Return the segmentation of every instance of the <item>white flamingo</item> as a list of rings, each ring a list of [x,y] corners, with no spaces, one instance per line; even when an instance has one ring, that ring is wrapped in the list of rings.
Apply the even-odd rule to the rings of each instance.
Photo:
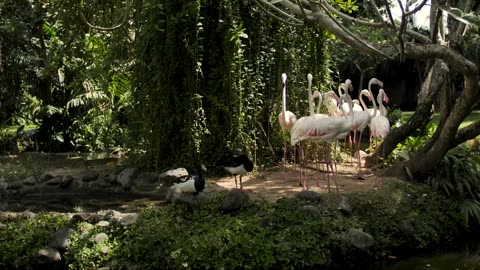
[[[353,122],[352,128],[354,132],[354,139],[353,141],[356,146],[356,152],[358,160],[359,176],[361,176],[361,166],[360,149],[361,139],[363,131],[377,113],[375,101],[374,103],[373,101],[374,111],[375,109],[373,117],[368,111],[363,111],[356,113]],[[373,97],[371,89],[371,84],[376,84],[383,88],[383,82],[373,77],[368,83],[368,87],[369,97]],[[362,96],[360,96],[360,101],[364,107],[366,107],[363,101]],[[359,137],[357,142],[356,136],[357,130],[359,133]]]
[[[297,119],[296,115],[292,112],[287,110],[286,103],[286,84],[287,76],[284,72],[282,75],[283,88],[282,97],[282,111],[278,116],[279,123],[283,132],[284,146],[283,168],[283,172],[284,172],[286,164],[286,158],[287,146],[286,133],[290,131],[297,120]]]
[[[291,130],[291,146],[295,145],[303,141],[314,140],[321,140],[327,142],[327,175],[330,167],[334,174],[331,159],[331,141],[336,140],[339,135],[348,133],[351,129],[353,122],[353,115],[350,119],[334,116],[319,119],[314,116],[300,117]],[[350,108],[353,107],[350,99],[348,95],[344,95],[340,98],[340,102],[346,99],[350,106]],[[303,188],[308,189],[307,183],[304,179]],[[327,178],[328,184],[328,190],[330,190],[330,177]],[[338,193],[338,186],[336,183],[336,178],[334,177],[337,191]]]
[[[383,102],[388,103],[389,102],[389,98],[388,97],[383,89],[380,89],[378,94],[377,97],[377,103],[378,101],[378,96],[382,95],[381,96],[381,100],[384,101],[378,104],[378,113],[381,115],[386,117],[388,113],[388,111],[386,107],[383,104]],[[373,108],[369,108],[368,111],[372,116],[374,112],[374,110]]]
[[[379,94],[377,96],[377,101],[379,105],[380,109],[379,110],[379,114],[374,117],[373,118],[369,126],[370,130],[370,150],[372,150],[372,138],[376,138],[375,139],[379,138],[383,141],[385,137],[386,137],[390,130],[390,124],[388,119],[383,115],[382,114],[382,106],[385,112],[387,110],[384,106],[382,101],[387,101],[388,103],[388,96],[387,98],[383,89],[379,89]]]

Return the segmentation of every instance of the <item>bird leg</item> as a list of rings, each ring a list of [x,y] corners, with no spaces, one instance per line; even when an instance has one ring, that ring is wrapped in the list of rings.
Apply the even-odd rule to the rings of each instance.
[[[236,175],[234,175],[235,179],[235,187],[238,188],[237,184],[237,180]]]
[[[240,185],[240,189],[243,189],[242,179],[242,175],[239,176]]]

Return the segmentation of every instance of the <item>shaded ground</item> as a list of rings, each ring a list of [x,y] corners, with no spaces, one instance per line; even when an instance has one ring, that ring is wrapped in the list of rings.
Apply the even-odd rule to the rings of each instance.
[[[114,172],[120,161],[119,157],[103,156],[87,156],[83,154],[75,153],[55,154],[33,153],[26,153],[19,156],[2,157],[2,164],[0,164],[0,172],[14,169],[27,175],[42,173],[47,173],[54,176],[59,175],[69,175],[76,176],[85,171],[91,170],[104,173],[107,172]],[[300,173],[298,165],[288,165],[283,173],[282,166],[273,167],[265,170],[252,173],[243,177],[243,186],[245,190],[250,191],[254,197],[263,198],[271,201],[275,201],[279,198],[292,196],[296,193],[302,191],[302,188],[299,184]],[[343,164],[337,164],[337,170],[336,179],[340,193],[348,192],[372,190],[383,183],[386,179],[375,176],[373,171],[362,167],[363,179],[358,179],[358,170],[355,164],[345,163]],[[308,185],[310,190],[318,192],[328,192],[327,187],[327,179],[325,173],[320,169],[315,169],[315,164],[309,164],[306,171]],[[207,182],[206,192],[226,188],[235,188],[234,176],[218,177],[212,177],[207,175],[206,174]],[[335,183],[332,177],[331,182],[331,191],[335,193]]]

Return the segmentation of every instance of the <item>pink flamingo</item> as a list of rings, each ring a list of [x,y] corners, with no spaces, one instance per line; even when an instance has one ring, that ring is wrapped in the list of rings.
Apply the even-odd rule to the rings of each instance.
[[[356,146],[356,152],[358,160],[359,175],[361,178],[361,168],[360,147],[361,139],[363,131],[365,128],[376,114],[376,105],[374,101],[373,105],[375,110],[373,116],[367,111],[363,111],[355,113],[355,119],[354,117],[352,128],[354,132],[354,139],[353,141]],[[371,84],[376,84],[383,88],[383,82],[373,77],[368,83],[368,87],[369,97],[373,97],[371,89]],[[364,107],[366,107],[361,96],[360,97],[360,101]],[[356,134],[359,130],[359,138],[357,142],[356,138]]]
[[[278,116],[279,123],[281,127],[283,133],[284,145],[283,169],[283,173],[285,171],[287,146],[286,133],[290,131],[297,120],[297,119],[296,115],[292,112],[287,110],[286,103],[286,84],[287,76],[284,72],[282,75],[283,88],[282,97],[282,111]]]
[[[353,115],[350,119],[334,116],[319,119],[314,116],[300,117],[291,130],[291,144],[292,146],[303,141],[312,140],[321,140],[327,142],[327,175],[330,167],[333,173],[333,166],[331,160],[331,141],[336,139],[341,134],[348,134],[353,123]],[[343,95],[339,101],[346,99],[352,109],[353,106],[351,100],[348,95]],[[303,189],[308,189],[307,183],[304,178],[303,186],[302,184]],[[330,177],[327,177],[328,185],[328,189],[330,192]],[[334,177],[337,193],[338,191],[338,186],[336,183],[336,178]]]

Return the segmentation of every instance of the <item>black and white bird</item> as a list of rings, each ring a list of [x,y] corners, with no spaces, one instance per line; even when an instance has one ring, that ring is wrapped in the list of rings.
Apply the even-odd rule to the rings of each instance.
[[[205,187],[205,183],[206,185],[205,179],[202,174],[202,171],[206,173],[206,169],[204,165],[199,165],[201,166],[197,166],[196,172],[187,176],[180,178],[178,183],[175,183],[173,187],[179,190],[184,193],[195,193],[202,192]]]
[[[242,175],[252,171],[254,166],[253,162],[248,155],[240,151],[234,151],[224,155],[217,163],[216,165],[222,167],[226,170],[231,174],[235,175],[235,185],[238,189],[237,180],[237,175],[239,175],[240,183],[240,189],[243,189],[242,182]]]

